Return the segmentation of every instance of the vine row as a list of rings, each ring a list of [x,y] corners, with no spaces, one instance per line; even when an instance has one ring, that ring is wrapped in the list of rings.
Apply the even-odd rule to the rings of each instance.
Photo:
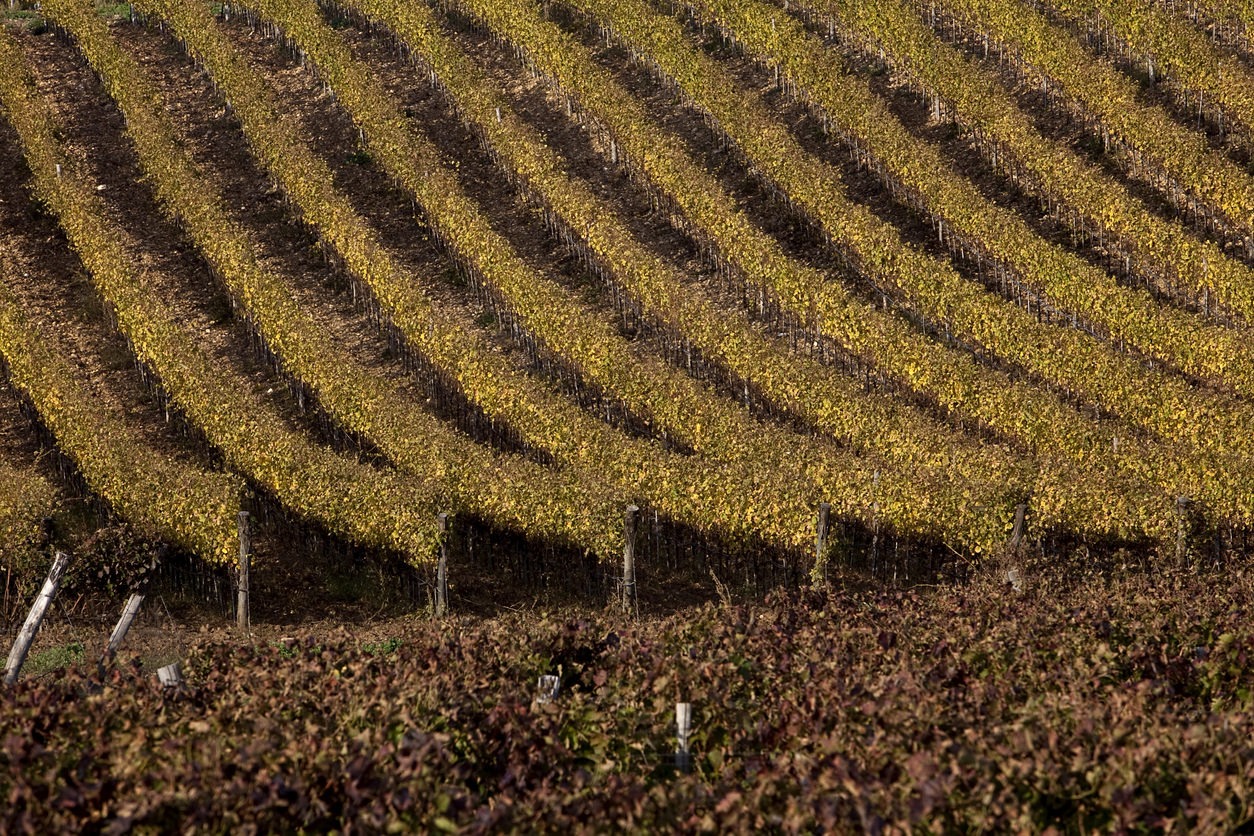
[[[606,126],[634,165],[685,213],[694,232],[733,267],[771,288],[785,306],[858,354],[868,356],[911,387],[935,397],[943,407],[973,417],[997,431],[1018,439],[1047,459],[1034,486],[1032,502],[1043,523],[1083,520],[1081,528],[1105,532],[1156,529],[1162,502],[1151,488],[1113,487],[1127,474],[1118,474],[1109,436],[1047,393],[983,367],[966,354],[925,338],[900,318],[861,301],[820,272],[790,259],[775,242],[747,221],[730,196],[679,147],[678,143],[650,123],[641,106],[594,63],[587,50],[541,17],[537,8],[489,0],[465,0],[460,5],[521,52],[527,61],[550,78]],[[720,114],[749,114],[749,132],[773,148],[788,148],[787,137],[761,116],[761,108],[723,79]],[[718,83],[714,67],[688,47],[681,47],[666,69],[675,71],[687,95],[701,98]],[[837,193],[841,205],[854,213],[835,229],[843,238],[857,221],[878,239],[893,232]],[[646,7],[636,4],[620,17],[601,5],[595,9],[616,22],[637,21],[646,29],[659,18]],[[881,268],[874,264],[857,266],[875,277]],[[877,264],[896,264],[901,255],[895,254]],[[1094,468],[1106,475],[1094,479]]]
[[[374,443],[401,468],[441,486],[449,498],[450,510],[464,510],[498,526],[511,528],[538,539],[571,540],[594,552],[612,550],[618,539],[616,530],[623,501],[572,480],[570,475],[544,468],[515,455],[497,454],[458,433],[401,395],[396,384],[345,353],[311,315],[299,306],[291,287],[276,273],[262,270],[253,255],[261,246],[229,217],[223,198],[179,145],[169,119],[151,104],[161,98],[145,71],[119,47],[102,19],[77,0],[48,0],[42,8],[73,34],[123,112],[142,167],[167,210],[178,219],[269,346],[288,370],[314,391],[325,409],[352,431]]]
[[[10,35],[0,36],[0,98],[19,136],[21,147],[33,176],[34,194],[55,214],[139,360],[153,370],[171,399],[224,455],[228,462],[295,512],[313,518],[332,531],[369,546],[397,551],[416,563],[431,561],[438,538],[435,495],[427,484],[376,469],[312,443],[309,438],[290,429],[269,403],[253,392],[250,383],[225,371],[221,362],[203,350],[156,291],[153,281],[135,268],[143,262],[131,237],[108,221],[100,195],[75,170],[58,137],[59,131],[47,104],[36,91],[26,61]]]
[[[1200,322],[1184,312],[1160,308],[1148,294],[1129,291],[1073,255],[1038,238],[1019,217],[986,201],[972,183],[950,170],[934,147],[912,136],[867,84],[846,71],[842,60],[796,22],[759,0],[700,0],[697,5],[761,62],[781,69],[808,102],[823,111],[849,142],[881,166],[881,176],[894,182],[909,200],[934,216],[941,234],[957,230],[976,252],[994,262],[1012,265],[1018,276],[1057,299],[1064,308],[1111,326],[1118,319],[1119,337],[1152,348],[1194,374],[1221,378],[1243,392],[1254,391],[1254,358],[1248,338]],[[978,344],[1164,438],[1206,451],[1220,459],[1254,459],[1254,446],[1237,429],[1254,421],[1254,407],[1228,394],[1195,388],[1184,380],[1065,324],[1050,324],[959,276],[951,267],[938,264],[913,287],[902,286],[913,302]],[[780,163],[772,172],[790,181],[789,194],[813,186]],[[811,213],[823,211],[822,202],[808,204]]]
[[[948,265],[905,246],[892,228],[873,218],[868,211],[854,209],[832,184],[839,182],[836,173],[821,167],[792,170],[784,163],[771,169],[795,200],[810,196],[806,208],[822,219],[829,235],[843,238],[846,246],[862,251],[864,262],[885,281],[899,283],[910,298],[928,306],[930,315],[943,322],[957,322],[976,335],[976,339],[1029,363],[1029,367],[1048,370],[1068,353],[1078,365],[1077,371],[1092,385],[1120,394],[1110,381],[1093,382],[1092,368],[1113,367],[1133,381],[1142,370],[1062,325],[1044,325],[964,282]],[[1169,491],[1180,491],[1195,497],[1205,494],[1216,513],[1248,519],[1245,461],[1221,449],[1199,450],[1189,445],[1187,436],[1183,447],[1171,443],[1153,444],[1132,456],[1119,440],[1113,457],[1124,467]],[[735,139],[755,149],[752,159],[769,160],[788,144],[786,129],[776,124],[771,144],[762,140],[768,122],[758,122],[751,131],[743,121]],[[1060,442],[1075,455],[1084,456],[1083,447],[1077,447],[1065,424],[1051,424],[1040,431],[1053,442]],[[733,106],[734,96],[722,99],[722,114],[732,124],[747,112],[743,106]],[[1194,467],[1218,476],[1199,481],[1181,460],[1194,460]],[[754,32],[760,38],[770,26],[769,20]],[[1043,365],[1035,359],[1046,353],[1054,353]],[[1180,488],[1189,484],[1191,493]]]
[[[1010,172],[1017,182],[1052,205],[1056,214],[1067,214],[1073,232],[1078,226],[1088,238],[1121,254],[1124,272],[1171,288],[1208,312],[1211,305],[1239,316],[1244,323],[1254,322],[1254,269],[1226,253],[1215,243],[1191,234],[1182,223],[1166,221],[1146,208],[1122,184],[1063,145],[1044,138],[994,73],[941,40],[907,3],[896,0],[873,4],[836,0],[803,0],[797,7],[816,20],[838,28],[852,40],[877,53],[910,77],[926,96],[937,98],[970,133],[994,168]],[[1242,353],[1248,353],[1249,338],[1243,331],[1219,332],[1209,329],[1212,357],[1224,354],[1234,340],[1243,342]],[[1152,300],[1124,292],[1123,309],[1133,316],[1143,310],[1145,324],[1163,316],[1152,313]],[[1185,325],[1188,333],[1198,327],[1181,314],[1171,313],[1158,330]],[[1099,281],[1108,296],[1115,292],[1101,271],[1085,270],[1083,279]]]
[[[1214,111],[1213,121],[1222,130],[1236,129],[1249,138],[1254,127],[1254,73],[1242,62],[1216,48],[1203,33],[1154,5],[1124,0],[1049,0],[1047,7],[1088,37],[1097,39],[1105,50],[1121,55],[1128,61],[1144,66],[1151,83],[1161,74],[1166,77],[1188,110],[1195,109],[1190,99],[1196,99],[1196,110],[1204,113]]]
[[[136,6],[159,14],[207,67],[243,124],[259,157],[326,240],[334,241],[346,264],[382,297],[411,304],[391,310],[399,327],[414,346],[455,373],[467,394],[489,413],[508,417],[524,437],[561,460],[650,503],[656,510],[699,529],[763,539],[798,549],[813,537],[813,508],[825,497],[818,487],[755,458],[742,438],[717,437],[700,419],[739,415],[689,379],[634,351],[554,283],[527,270],[506,240],[493,230],[430,145],[408,129],[403,115],[364,71],[355,67],[346,46],[335,37],[322,44],[339,52],[339,62],[319,66],[329,86],[362,129],[372,153],[404,188],[414,194],[436,236],[474,276],[526,310],[518,316],[578,358],[577,368],[628,403],[653,405],[697,447],[720,441],[736,458],[716,462],[664,453],[659,446],[623,437],[493,362],[490,350],[474,351],[465,328],[422,312],[433,307],[412,292],[421,277],[402,284],[399,270],[332,182],[330,173],[303,142],[296,126],[281,117],[260,75],[237,54],[205,9],[159,0],[145,0]],[[829,499],[840,514],[914,531],[926,530],[927,516],[908,500],[906,481],[877,477],[872,466],[834,449],[822,459],[798,459],[801,467],[820,466],[840,477]],[[772,450],[803,448],[805,439],[790,435]],[[323,37],[334,31],[322,24]]]
[[[1230,46],[1249,54],[1251,50],[1251,33],[1254,29],[1254,4],[1248,0],[1157,0],[1157,4],[1172,14],[1184,17],[1204,30],[1218,43]]]
[[[0,253],[0,350],[11,382],[31,404],[61,450],[72,461],[91,490],[121,516],[138,526],[182,547],[209,563],[227,563],[237,552],[237,517],[243,485],[236,476],[206,470],[155,452],[144,438],[130,427],[124,415],[101,401],[65,358],[71,355],[48,323],[37,329],[27,316],[19,299],[8,289],[14,278],[7,258]]]
[[[1141,102],[1138,85],[1112,66],[1094,57],[1066,30],[1053,24],[1042,12],[1018,0],[913,0],[932,24],[949,32],[967,34],[995,47],[1024,76],[1065,107],[1103,143],[1123,151],[1130,174],[1149,183],[1183,211],[1204,220],[1232,242],[1241,245],[1247,258],[1254,258],[1254,177],[1225,155],[1210,148],[1204,136],[1181,125],[1163,108]]]
[[[846,442],[868,449],[920,474],[920,490],[939,495],[941,528],[970,532],[958,540],[973,543],[989,537],[990,520],[1001,534],[997,508],[1006,509],[1026,491],[1023,471],[992,450],[981,450],[969,439],[886,397],[867,396],[853,380],[812,359],[789,354],[754,330],[744,314],[715,309],[711,301],[635,238],[609,203],[596,197],[585,184],[565,174],[566,161],[511,109],[503,92],[444,34],[429,8],[360,0],[353,4],[397,33],[409,50],[431,70],[463,115],[486,139],[503,163],[574,238],[575,229],[583,236],[578,240],[613,278],[624,283],[649,315],[665,321],[709,356],[716,357],[742,379],[754,381],[769,397]],[[272,6],[271,0],[257,0],[261,6]]]

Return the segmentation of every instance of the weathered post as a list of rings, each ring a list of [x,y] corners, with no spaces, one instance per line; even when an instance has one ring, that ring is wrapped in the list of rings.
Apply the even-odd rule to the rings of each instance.
[[[826,583],[828,579],[828,543],[830,531],[830,519],[831,505],[827,502],[822,502],[819,507],[816,538],[816,557],[814,566],[811,573],[811,583]]]
[[[1010,543],[1010,549],[1012,552],[1018,549],[1022,541],[1025,527],[1026,512],[1028,507],[1026,503],[1021,503],[1016,506],[1014,521]]]
[[[629,505],[626,509],[624,524],[624,541],[623,564],[622,593],[622,608],[625,615],[635,612],[636,604],[635,544],[639,509],[637,505]]]
[[[1187,496],[1178,496],[1175,503],[1175,512],[1177,520],[1176,545],[1176,565],[1182,567],[1186,564],[1187,552],[1187,540],[1189,527],[1188,520],[1188,506],[1191,502]]]
[[[3,607],[0,611],[0,617],[7,621],[9,610],[9,602],[12,573],[12,559],[10,556],[5,568],[5,584],[3,602]]]
[[[675,754],[675,767],[681,774],[688,774],[691,770],[691,764],[689,742],[691,731],[691,703],[676,703],[677,747]]]
[[[437,568],[435,611],[436,617],[444,617],[448,611],[448,546],[447,539],[449,528],[448,513],[440,513],[437,518],[440,535],[440,553]]]
[[[240,631],[247,632],[250,627],[250,577],[251,541],[249,526],[249,511],[239,511],[237,521],[239,540],[239,561],[237,579],[237,611],[236,615],[237,627]]]
[[[39,594],[31,608],[7,659],[4,677],[5,684],[10,686],[15,683],[21,668],[25,661],[31,645],[41,625],[47,609],[55,596],[69,563],[69,554],[57,550],[51,569]]]
[[[109,639],[105,652],[105,656],[110,659],[115,656],[138,613],[140,607],[144,598],[143,594],[135,593],[128,598],[120,618],[115,627]]]

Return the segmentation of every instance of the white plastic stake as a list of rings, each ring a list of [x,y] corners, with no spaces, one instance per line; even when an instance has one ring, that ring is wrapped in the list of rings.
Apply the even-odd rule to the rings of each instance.
[[[176,662],[169,665],[159,668],[157,672],[161,685],[167,688],[180,688],[183,682],[179,664]]]
[[[537,693],[536,702],[541,705],[553,702],[557,697],[560,691],[560,678],[555,675],[543,675],[538,678],[537,685]]]
[[[689,739],[691,732],[691,703],[680,702],[676,704],[676,720],[678,745],[675,755],[675,763],[677,770],[683,774],[688,774],[691,770]]]

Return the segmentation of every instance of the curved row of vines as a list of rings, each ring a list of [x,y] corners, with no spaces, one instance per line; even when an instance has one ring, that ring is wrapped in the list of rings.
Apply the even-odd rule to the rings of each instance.
[[[274,83],[207,3],[139,0],[140,23],[108,22],[87,0],[45,0],[40,11],[99,78],[159,210],[186,238],[256,340],[358,447],[313,437],[181,323],[177,302],[145,277],[143,243],[115,220],[34,84],[30,53],[9,29],[0,30],[0,114],[14,128],[34,198],[56,222],[137,361],[214,451],[212,467],[168,461],[146,446],[122,410],[98,406],[91,381],[65,361],[57,330],[0,287],[0,348],[9,378],[93,491],[121,516],[214,563],[231,556],[235,511],[256,491],[339,537],[425,564],[439,551],[438,511],[464,512],[492,527],[609,558],[622,548],[621,509],[632,502],[702,536],[802,552],[814,541],[814,510],[825,501],[846,522],[985,556],[1004,546],[1018,505],[1029,506],[1031,531],[1154,543],[1177,541],[1181,495],[1193,499],[1208,527],[1245,530],[1254,520],[1254,339],[1254,267],[1248,253],[1254,179],[1238,145],[1206,136],[1130,72],[1149,61],[1173,80],[1171,96],[1208,95],[1232,123],[1248,122],[1247,68],[1183,16],[1152,3],[895,0],[891,2],[712,0],[441,1],[354,0],[322,8],[313,0],[253,0],[239,9],[280,36],[359,132],[364,155],[414,207],[413,225],[549,366],[501,350],[491,324],[440,275],[410,266],[321,153]],[[506,450],[455,427],[426,406],[405,374],[375,367],[341,344],[295,285],[261,257],[267,243],[238,218],[225,187],[194,160],[164,92],[117,26],[158,24],[206,73],[258,167],[387,330],[465,403],[522,445]],[[387,39],[413,61],[412,85],[433,84],[489,163],[541,217],[550,237],[645,325],[629,330],[599,297],[524,253],[427,125],[416,122],[355,46],[362,37]],[[512,49],[515,73],[533,72],[611,167],[619,167],[712,272],[767,298],[791,328],[730,302],[690,267],[665,257],[627,210],[499,78],[478,49]],[[897,70],[904,85],[967,130],[991,177],[1044,204],[1039,218],[995,195],[884,95],[875,62]],[[673,125],[693,115],[808,234],[787,242]],[[1026,76],[1049,88],[1048,101],[1107,143],[1101,154],[1053,138],[1013,81]],[[817,138],[751,81],[765,71],[824,126]],[[665,85],[670,103],[641,96],[619,50]],[[712,372],[689,375],[657,343],[678,343]],[[14,507],[34,516],[52,489],[38,483]],[[627,427],[601,419],[587,401],[609,404],[631,418]],[[849,170],[865,169],[880,192],[868,201]],[[1043,232],[1045,218],[1069,224],[1071,245]],[[1146,186],[1179,205],[1174,215],[1146,197]],[[575,382],[579,397],[553,380],[553,367]],[[910,217],[933,229],[937,241],[920,239]],[[0,248],[0,276],[17,283]]]

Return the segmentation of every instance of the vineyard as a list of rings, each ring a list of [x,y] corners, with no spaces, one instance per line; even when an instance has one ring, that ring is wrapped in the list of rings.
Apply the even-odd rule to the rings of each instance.
[[[570,566],[605,568],[637,549],[643,572],[692,564],[761,586],[802,578],[838,559],[888,572],[1000,557],[1010,548],[1058,555],[1075,545],[1178,565],[1245,555],[1254,515],[1254,73],[1249,3],[1124,0],[786,0],[341,1],[258,0],[242,3],[9,1],[0,35],[0,347],[9,386],[0,395],[5,577],[95,525],[125,524],[140,540],[214,568],[235,559],[239,511],[254,514],[259,560],[298,562],[311,541],[429,571],[442,553],[455,563],[506,551],[556,584],[604,583]]]
[[[0,620],[15,638],[0,689],[0,831],[731,832],[1249,832],[1254,820],[1252,577],[1254,510],[1254,0],[133,0],[7,0],[0,18]],[[98,663],[92,643],[127,601]]]

